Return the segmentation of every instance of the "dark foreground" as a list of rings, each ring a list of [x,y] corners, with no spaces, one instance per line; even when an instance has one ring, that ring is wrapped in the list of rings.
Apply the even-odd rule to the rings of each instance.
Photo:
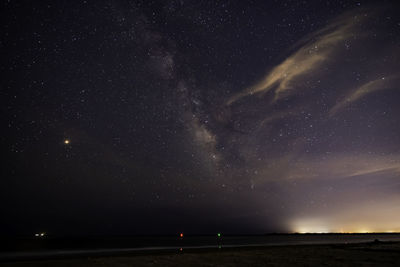
[[[76,258],[53,260],[42,260],[0,263],[0,266],[110,266],[228,266],[400,266],[400,242],[369,242],[371,243],[347,244],[317,245],[300,245],[278,246],[243,248],[192,250],[157,253],[147,253],[108,257]]]

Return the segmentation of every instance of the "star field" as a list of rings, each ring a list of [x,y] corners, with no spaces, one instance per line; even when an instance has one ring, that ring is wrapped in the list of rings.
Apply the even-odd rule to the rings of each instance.
[[[2,91],[2,131],[1,142],[3,165],[0,184],[2,227],[7,234],[27,234],[43,231],[56,234],[139,234],[145,230],[151,233],[207,233],[211,232],[252,233],[279,232],[400,231],[400,153],[399,93],[400,26],[399,8],[394,1],[116,1],[79,1],[27,3],[7,1],[1,4]]]

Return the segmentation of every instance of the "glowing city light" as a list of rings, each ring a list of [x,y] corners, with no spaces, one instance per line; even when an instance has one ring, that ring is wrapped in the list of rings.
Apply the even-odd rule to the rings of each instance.
[[[64,144],[67,144],[65,145],[70,144],[70,140],[69,139],[66,139],[64,140]]]
[[[379,233],[395,233],[399,232],[399,226],[396,221],[392,222],[388,222],[384,220],[377,219],[373,221],[363,221],[356,219],[352,218],[339,220],[338,219],[334,220],[328,217],[327,218],[321,217],[308,217],[306,218],[300,218],[292,220],[291,225],[292,232],[297,233],[331,233],[354,234]]]

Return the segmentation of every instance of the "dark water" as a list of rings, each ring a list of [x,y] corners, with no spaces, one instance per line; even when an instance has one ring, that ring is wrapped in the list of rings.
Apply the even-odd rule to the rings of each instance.
[[[109,238],[52,238],[34,239],[2,240],[2,250],[0,253],[0,261],[26,260],[36,259],[91,256],[120,255],[130,253],[139,253],[163,251],[178,251],[200,249],[220,249],[238,247],[269,246],[310,244],[334,244],[361,243],[379,241],[393,241],[400,242],[400,234],[274,234],[270,235],[248,236],[184,236],[183,238],[172,236],[156,236],[123,238],[119,237]]]

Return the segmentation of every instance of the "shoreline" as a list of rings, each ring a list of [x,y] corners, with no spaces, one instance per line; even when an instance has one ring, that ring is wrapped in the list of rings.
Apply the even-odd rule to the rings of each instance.
[[[136,266],[149,266],[140,264],[155,261],[164,263],[161,265],[153,264],[150,266],[171,266],[180,265],[179,262],[188,266],[203,261],[218,262],[219,267],[226,264],[230,266],[249,266],[258,264],[260,257],[272,262],[276,261],[278,265],[285,266],[285,262],[295,260],[298,256],[302,258],[307,257],[314,258],[319,262],[328,255],[335,255],[340,258],[353,262],[359,258],[362,261],[369,259],[374,261],[381,262],[382,256],[389,256],[390,259],[386,259],[385,264],[392,262],[398,264],[400,263],[400,241],[374,241],[372,242],[355,243],[295,244],[274,244],[262,245],[258,244],[237,246],[226,246],[221,248],[213,247],[186,247],[182,248],[176,247],[172,247],[167,249],[133,250],[98,251],[93,254],[88,253],[74,254],[56,254],[35,257],[9,258],[0,261],[0,266],[69,266],[73,265],[88,266],[96,266],[100,262],[115,266],[121,266],[117,263],[121,261]],[[240,260],[244,260],[248,263],[233,265],[230,258]]]

